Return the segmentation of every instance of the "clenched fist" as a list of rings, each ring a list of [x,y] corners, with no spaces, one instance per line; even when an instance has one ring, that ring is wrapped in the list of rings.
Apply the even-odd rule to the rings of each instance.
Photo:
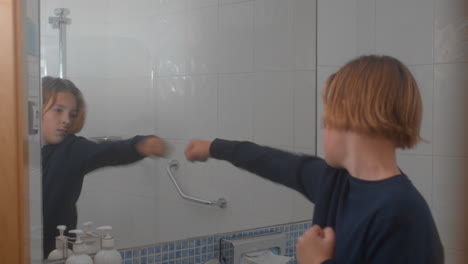
[[[315,225],[305,232],[303,236],[299,238],[296,248],[296,253],[299,264],[320,264],[325,261],[333,258],[334,251],[335,245],[335,232],[331,227],[327,227],[324,229],[317,225]]]
[[[210,156],[210,151],[211,141],[206,141],[202,140],[192,139],[187,146],[185,150],[185,155],[187,160],[192,161],[199,161],[203,162],[207,160]]]
[[[151,136],[144,139],[136,145],[137,150],[141,155],[146,156],[155,156],[162,157],[165,155],[166,151],[166,145],[164,141],[160,138],[155,136]]]

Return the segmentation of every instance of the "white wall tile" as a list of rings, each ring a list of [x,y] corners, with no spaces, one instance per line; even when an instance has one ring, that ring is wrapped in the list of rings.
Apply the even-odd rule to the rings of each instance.
[[[336,66],[340,67],[345,63],[353,58],[357,55],[357,36],[356,14],[357,16],[356,0],[318,0],[318,7],[317,14],[318,18],[317,39],[318,50],[317,57],[317,66]]]
[[[311,220],[313,216],[314,208],[314,204],[306,198],[301,194],[297,192],[293,192],[293,217],[294,221]]]
[[[218,41],[218,9],[216,5],[197,9],[191,9],[189,12],[187,30],[188,35],[187,38],[187,61],[189,65],[189,74],[210,74],[217,73],[218,61],[217,55]]]
[[[435,28],[434,32],[435,42],[435,63],[468,62],[468,38],[467,34],[468,22],[468,13],[466,10],[466,0],[435,0]]]
[[[293,69],[294,57],[294,50],[293,11],[293,7],[290,1],[274,0],[257,0],[253,2],[255,6],[254,11],[254,33],[255,31],[254,40],[255,45],[254,54],[254,71],[289,71]]]
[[[464,63],[458,64],[439,64],[435,65],[435,83],[434,106],[434,154],[446,156],[463,156],[467,154],[462,143],[463,138],[467,134],[465,124],[467,120],[466,117],[466,99],[468,83],[468,78],[466,73],[468,72],[468,64]]]
[[[159,0],[159,3],[162,14],[163,13],[179,12],[184,11],[187,9],[188,4],[188,0]],[[154,2],[158,2],[158,0],[157,1]]]
[[[175,75],[185,75],[187,72],[187,28],[186,24],[188,19],[186,10],[178,13],[165,13],[158,17],[158,22],[156,28],[159,41],[157,45],[160,47],[160,56],[157,63],[158,75],[162,76]]]
[[[294,40],[294,56],[295,60],[294,65],[294,70],[316,70],[316,53],[317,39],[316,34],[317,16],[316,14],[317,0],[293,0],[294,5],[293,14]]]
[[[47,36],[41,35],[41,57],[40,61],[41,69],[41,76],[59,76],[59,59],[58,54],[59,52],[57,40],[59,38],[55,36]]]
[[[223,162],[215,161],[216,166],[215,173],[209,180],[214,184],[209,190],[211,194],[219,193],[212,198],[223,197],[227,198],[227,208],[219,211],[218,217],[219,229],[215,232],[222,232],[246,229],[258,226],[262,226],[269,225],[280,222],[279,218],[284,221],[290,216],[281,210],[271,209],[271,207],[265,208],[263,203],[259,201],[258,196],[265,196],[258,191],[262,189],[258,184],[259,177],[237,168],[230,164]],[[285,202],[281,200],[281,204],[276,204],[276,200],[269,202],[281,206]],[[265,214],[266,210],[270,210],[270,214]],[[284,197],[280,195],[280,200]],[[207,178],[205,176],[205,183]]]
[[[433,212],[436,224],[439,231],[440,237],[445,249],[463,250],[466,252],[468,249],[468,247],[465,242],[468,235],[466,228],[466,217],[467,213],[466,206],[436,206]]]
[[[425,64],[433,64],[433,36],[434,0],[398,0],[392,1],[376,0],[376,49],[377,53],[393,56],[399,59],[404,63],[408,65]]]
[[[215,138],[217,134],[218,104],[218,79],[217,75],[203,75],[199,76],[193,76],[188,79],[186,90],[185,103],[187,138],[195,138],[211,140]]]
[[[218,4],[218,0],[188,0],[188,8],[191,9],[206,7],[211,6],[217,6]]]
[[[98,192],[100,191],[106,193],[116,192],[128,194],[136,194],[148,197],[155,197],[155,178],[161,174],[156,172],[157,168],[153,159],[146,158],[142,160],[128,165],[101,168],[101,169],[90,172],[85,178],[83,185],[83,193],[94,192]]]
[[[466,206],[466,195],[465,195],[467,183],[466,178],[466,159],[460,158],[451,158],[434,156],[434,168],[433,211],[436,222],[441,238],[443,244],[446,249],[464,250],[468,250],[466,243],[466,237],[468,237],[468,233],[465,227],[468,213]],[[456,258],[456,256],[450,256],[448,259]]]
[[[106,193],[97,191],[95,192],[89,192],[82,196],[78,202],[78,227],[82,228],[83,222],[90,221],[94,223],[95,227],[105,225],[111,225],[113,228],[113,235],[116,240],[116,248],[124,248],[139,244],[142,240],[144,244],[153,241],[156,233],[152,223],[156,220],[156,212],[151,209],[153,203],[153,199],[141,196],[130,195],[117,192],[108,192]],[[145,212],[144,216],[140,213],[143,211]],[[123,215],[122,212],[128,212]],[[131,229],[127,228],[131,225]]]
[[[256,0],[219,0],[219,4],[221,5],[234,4],[242,2],[252,2]]]
[[[67,46],[68,50],[68,55],[67,59],[68,65],[67,73],[71,76],[97,76],[111,78],[134,77],[143,77],[150,78],[151,74],[151,67],[152,61],[149,52],[139,41],[132,39],[124,39],[118,36],[110,37],[70,37],[69,42]]]
[[[249,212],[259,217],[273,219],[287,222],[291,221],[292,211],[292,198],[293,192],[285,186],[277,184],[254,175],[250,175],[252,176],[250,180],[251,186],[250,191],[253,192],[254,196],[249,207]]]
[[[412,155],[397,155],[397,163],[404,174],[406,174],[417,189],[421,193],[430,207],[432,204],[433,178],[433,163],[432,156]]]
[[[317,73],[317,126],[317,143],[316,141],[317,147],[317,153],[324,153],[322,138],[323,136],[322,129],[322,125],[323,105],[322,94],[324,87],[326,81],[330,75],[338,71],[340,69],[337,67],[318,66]]]
[[[160,213],[154,223],[154,227],[156,231],[156,238],[160,241],[171,241],[184,239],[192,237],[196,237],[215,233],[218,228],[218,223],[219,215],[223,212],[219,209],[218,209],[196,204],[186,200],[181,200],[169,203],[163,199],[159,199],[155,203],[154,211],[160,212],[160,208],[165,208],[164,213]],[[196,223],[196,228],[192,225],[190,229],[188,223]]]
[[[129,137],[139,134],[154,134],[154,126],[153,93],[151,80],[142,78],[107,78],[70,76],[74,83],[83,93],[87,106],[87,119],[81,134],[85,136],[92,137],[112,136]]]
[[[162,77],[158,78],[158,83],[156,95],[157,97],[157,110],[156,114],[157,120],[158,134],[162,137],[170,139],[185,139],[187,135],[186,128],[185,101],[185,97],[187,93],[186,88],[187,77],[182,76],[180,77]]]
[[[254,35],[253,20],[254,22],[253,9],[253,2],[241,2],[241,3],[230,5],[224,5],[219,7],[219,31],[220,37],[218,53],[219,68],[219,72],[224,73],[247,72],[252,72],[253,68],[253,62],[254,42],[253,44]]]
[[[422,100],[423,108],[423,116],[420,133],[422,138],[428,142],[421,141],[416,147],[416,148],[403,151],[398,149],[398,153],[428,155],[432,155],[433,151],[433,122],[434,118],[433,114],[434,106],[433,108],[434,96],[434,65],[420,65],[416,66],[408,66],[415,79],[418,85]]]
[[[433,161],[434,163],[434,180],[433,201],[436,206],[461,206],[465,203],[464,194],[466,189],[465,184],[464,164],[466,164],[466,159],[460,158],[452,158],[435,156]]]
[[[375,10],[376,6],[376,0],[357,0],[357,55],[375,54],[376,48],[376,14]]]
[[[294,84],[293,74],[290,72],[271,72],[267,73],[261,73],[255,74],[254,99],[254,141],[261,144],[280,146],[293,146],[293,113],[294,109],[293,100],[293,91],[291,88]]]
[[[316,71],[299,71],[294,73],[294,146],[302,148],[315,148],[316,138],[316,91],[315,87],[316,79]]]
[[[254,78],[252,74],[224,74],[219,76],[219,98],[218,133],[219,137],[234,140],[253,140],[253,104],[254,82]]]

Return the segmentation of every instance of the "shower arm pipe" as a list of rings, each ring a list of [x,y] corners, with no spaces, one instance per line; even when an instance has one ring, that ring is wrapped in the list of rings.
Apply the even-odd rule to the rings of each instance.
[[[59,23],[59,72],[60,78],[65,78],[66,74],[66,53],[67,49],[66,40],[66,24],[62,23]]]
[[[66,74],[66,67],[67,63],[66,56],[67,51],[66,34],[66,26],[71,23],[71,19],[66,16],[70,14],[70,10],[66,8],[55,8],[54,11],[55,17],[49,17],[49,22],[53,28],[57,28],[59,32],[59,49],[58,53],[59,59],[59,78],[65,78]]]
[[[173,174],[174,169],[175,170],[179,168],[179,164],[177,160],[172,160],[167,167],[167,172],[169,176],[176,188],[182,198],[196,203],[222,208],[226,208],[227,204],[227,200],[224,198],[220,198],[216,201],[211,201],[205,200],[187,195],[182,191]]]

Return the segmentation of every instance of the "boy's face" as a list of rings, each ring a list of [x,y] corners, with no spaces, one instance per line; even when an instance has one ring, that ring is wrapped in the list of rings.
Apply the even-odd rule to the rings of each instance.
[[[58,144],[65,138],[68,133],[68,129],[76,117],[77,113],[77,104],[75,96],[70,93],[66,92],[59,92],[53,105],[51,105],[51,100],[43,107],[48,110],[43,114],[42,121],[42,133],[45,143],[50,144]]]
[[[325,159],[327,163],[331,166],[335,168],[343,168],[343,163],[345,156],[345,132],[334,129],[328,128],[325,126],[323,129],[323,143],[325,155]]]

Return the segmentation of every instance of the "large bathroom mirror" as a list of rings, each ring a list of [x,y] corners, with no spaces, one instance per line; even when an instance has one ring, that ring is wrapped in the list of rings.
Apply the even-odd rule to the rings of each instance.
[[[87,115],[84,127],[78,135],[94,140],[127,138],[137,135],[158,135],[170,145],[170,151],[166,158],[147,158],[131,165],[100,169],[86,175],[78,205],[78,227],[90,220],[95,226],[112,225],[117,248],[128,248],[207,235],[274,225],[312,219],[312,204],[296,192],[259,178],[222,161],[210,160],[204,164],[187,162],[184,157],[184,150],[190,138],[211,140],[217,137],[236,140],[247,140],[293,152],[316,154],[316,0],[97,0],[44,0],[40,2],[41,38],[41,75],[67,78],[83,92],[87,107]],[[168,167],[174,159],[178,161],[179,167],[171,169],[181,189],[188,195],[207,200],[227,199],[227,206],[223,208],[201,204],[182,198],[168,174]]]

